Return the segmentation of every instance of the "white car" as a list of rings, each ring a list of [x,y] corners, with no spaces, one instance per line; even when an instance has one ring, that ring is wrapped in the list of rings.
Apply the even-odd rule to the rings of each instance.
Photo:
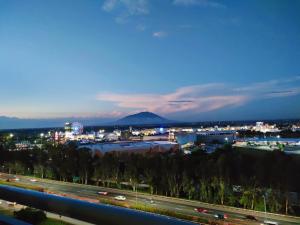
[[[116,195],[115,200],[121,201],[125,201],[127,199],[125,198],[127,197],[123,196],[119,195],[121,196],[117,196]]]
[[[276,222],[267,220],[265,221],[264,221],[263,225],[278,225],[278,222]]]
[[[37,180],[35,179],[30,179],[31,182],[37,182]]]
[[[108,195],[108,192],[98,192],[99,195],[104,195],[104,196]]]
[[[6,202],[8,206],[15,206],[16,204],[16,202],[10,202],[8,201]]]
[[[17,178],[12,179],[15,181],[20,181],[20,179],[16,177]]]

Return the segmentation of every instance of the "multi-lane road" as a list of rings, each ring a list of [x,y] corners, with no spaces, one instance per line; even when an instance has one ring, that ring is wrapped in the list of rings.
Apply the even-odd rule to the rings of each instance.
[[[49,192],[65,195],[71,197],[98,202],[98,198],[114,199],[115,196],[121,195],[126,197],[126,202],[131,203],[135,203],[135,202],[155,207],[160,209],[164,209],[174,211],[178,213],[193,216],[198,216],[209,219],[213,219],[215,214],[225,214],[229,217],[224,221],[228,224],[260,225],[266,220],[277,222],[280,225],[293,225],[300,224],[300,217],[294,217],[282,215],[265,213],[256,211],[246,210],[225,206],[208,204],[195,201],[191,201],[187,200],[139,193],[128,191],[100,187],[88,185],[84,185],[62,182],[44,179],[40,179],[32,180],[32,178],[21,176],[17,176],[18,178],[16,182],[37,186],[45,188]],[[0,179],[12,179],[16,178],[12,175],[0,173]],[[252,221],[245,218],[246,215],[253,215],[258,221]],[[197,208],[207,209],[207,213],[200,213],[194,210]],[[98,195],[98,192],[108,192],[107,196]]]

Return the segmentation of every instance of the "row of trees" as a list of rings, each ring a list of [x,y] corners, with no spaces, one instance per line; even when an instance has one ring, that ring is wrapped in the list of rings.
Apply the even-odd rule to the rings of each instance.
[[[300,193],[300,157],[295,155],[287,155],[283,152],[277,151],[272,152],[235,149],[228,145],[210,155],[200,150],[194,152],[190,155],[184,155],[180,153],[152,153],[142,154],[111,152],[104,155],[94,155],[87,149],[77,149],[74,144],[67,145],[47,145],[42,149],[37,149],[26,151],[7,151],[4,146],[0,147],[0,165],[2,170],[11,173],[33,175],[40,177],[72,182],[76,181],[85,184],[91,184],[122,188],[125,181],[134,191],[141,184],[146,184],[150,187],[146,190],[153,194],[155,194],[199,200],[205,202],[228,205],[258,210],[264,210],[264,198],[266,199],[268,211],[295,214],[297,213],[290,203],[291,192]]]

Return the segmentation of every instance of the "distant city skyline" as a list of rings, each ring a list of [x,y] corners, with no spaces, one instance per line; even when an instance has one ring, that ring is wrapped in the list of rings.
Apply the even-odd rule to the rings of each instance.
[[[68,0],[36,1],[0,0],[0,116],[14,117],[30,119],[79,118],[98,118],[104,121],[112,121],[127,115],[143,111],[149,111],[173,120],[186,121],[273,119],[299,118],[300,112],[300,2],[291,0],[257,1],[179,0],[93,0],[89,1],[81,0],[74,1]]]

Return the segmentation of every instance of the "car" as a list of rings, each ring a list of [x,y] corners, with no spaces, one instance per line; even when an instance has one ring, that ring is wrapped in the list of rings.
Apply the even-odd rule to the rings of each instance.
[[[278,225],[278,222],[266,220],[261,224],[264,225]]]
[[[8,206],[15,206],[16,204],[16,202],[10,202],[8,201],[6,202]]]
[[[203,213],[208,213],[208,210],[203,208],[196,208],[194,209],[196,212]]]
[[[223,220],[228,218],[229,217],[225,214],[215,214],[214,216],[216,219]]]
[[[15,181],[20,181],[20,179],[16,177],[17,178],[12,179]]]
[[[245,219],[255,221],[257,221],[257,218],[251,215],[247,215],[246,214]]]
[[[31,182],[37,182],[37,180],[35,179],[30,179]]]
[[[126,197],[121,195],[118,196],[117,197],[116,195],[115,200],[121,201],[125,201],[126,199]]]
[[[104,195],[104,196],[108,195],[108,192],[101,192],[101,191],[97,193],[100,195]]]

